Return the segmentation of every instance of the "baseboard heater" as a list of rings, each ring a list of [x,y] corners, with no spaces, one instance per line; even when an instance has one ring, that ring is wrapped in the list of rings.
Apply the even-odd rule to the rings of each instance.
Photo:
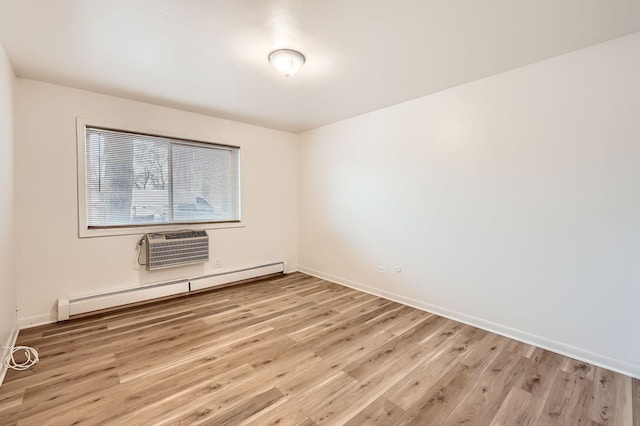
[[[284,262],[274,262],[235,270],[155,284],[81,296],[63,296],[58,299],[58,321],[67,320],[71,316],[129,304],[136,303],[173,295],[188,294],[194,291],[201,290],[235,282],[267,275],[284,272]]]

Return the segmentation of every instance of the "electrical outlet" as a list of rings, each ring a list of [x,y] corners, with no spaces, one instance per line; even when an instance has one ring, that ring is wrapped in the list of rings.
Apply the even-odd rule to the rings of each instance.
[[[214,259],[214,268],[222,268],[222,260],[220,259]]]
[[[378,266],[377,269],[379,273],[386,273],[386,268],[383,266]]]

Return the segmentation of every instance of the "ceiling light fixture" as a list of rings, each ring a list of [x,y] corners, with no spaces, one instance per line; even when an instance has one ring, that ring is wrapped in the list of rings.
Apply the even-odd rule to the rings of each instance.
[[[297,51],[289,49],[280,49],[274,51],[269,54],[268,59],[275,68],[285,76],[289,77],[295,74],[302,66],[306,60],[305,56],[301,53]]]

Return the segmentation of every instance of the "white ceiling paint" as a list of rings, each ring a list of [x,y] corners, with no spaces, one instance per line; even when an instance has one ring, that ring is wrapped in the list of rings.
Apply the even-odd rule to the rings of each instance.
[[[306,130],[475,80],[640,30],[640,0],[169,0],[0,0],[0,39],[18,76],[65,85],[295,132]],[[274,71],[266,59],[270,51],[281,47],[303,51],[308,60],[298,74],[288,80]]]

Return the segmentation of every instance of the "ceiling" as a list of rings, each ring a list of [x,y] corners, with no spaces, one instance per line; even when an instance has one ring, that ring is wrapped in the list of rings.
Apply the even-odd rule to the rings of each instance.
[[[452,87],[640,30],[640,0],[169,0],[0,0],[0,40],[18,76],[35,79],[294,132],[299,132]],[[308,60],[298,74],[288,79],[276,73],[266,59],[270,51],[279,48],[294,48],[304,53]]]

